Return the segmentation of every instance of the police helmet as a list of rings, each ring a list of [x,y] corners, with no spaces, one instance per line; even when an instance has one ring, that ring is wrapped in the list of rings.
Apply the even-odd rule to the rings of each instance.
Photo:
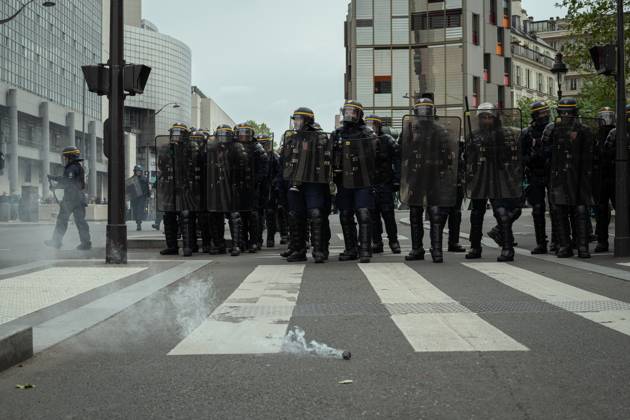
[[[433,100],[429,98],[421,98],[414,104],[414,115],[422,117],[433,117],[435,114],[435,106]]]
[[[315,115],[312,109],[305,107],[300,107],[294,111],[292,117],[293,125],[295,130],[300,130],[307,126],[314,124],[315,120]]]
[[[609,107],[604,107],[598,112],[597,116],[599,125],[603,127],[609,126],[614,126],[616,119],[616,113]]]
[[[362,104],[357,101],[351,100],[347,100],[344,104],[342,111],[342,117],[344,123],[356,124],[361,122],[363,118],[364,114],[364,109]]]
[[[81,158],[81,153],[79,149],[75,146],[69,146],[64,148],[62,152],[62,156],[70,160],[77,160]]]
[[[567,98],[562,98],[559,102],[557,107],[557,111],[559,116],[569,116],[578,117],[578,107],[577,100],[572,97],[565,97]]]
[[[235,126],[236,137],[239,142],[250,142],[254,140],[255,132],[253,128],[246,123],[242,123]]]
[[[382,131],[383,123],[383,119],[376,115],[368,115],[365,119],[366,125],[368,125],[375,133],[380,135]]]

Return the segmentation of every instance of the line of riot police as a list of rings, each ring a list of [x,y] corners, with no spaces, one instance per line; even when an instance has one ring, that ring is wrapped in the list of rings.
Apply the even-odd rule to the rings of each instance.
[[[520,109],[498,109],[488,102],[465,114],[464,124],[458,116],[438,116],[431,99],[420,99],[414,106],[414,114],[404,117],[398,143],[383,128],[383,120],[375,115],[365,117],[361,103],[346,100],[342,112],[342,125],[331,134],[322,131],[311,108],[301,107],[292,114],[293,128],[283,134],[279,156],[274,151],[273,138],[257,136],[247,124],[218,127],[215,133],[190,130],[176,123],[168,135],[156,138],[158,174],[156,210],[164,212],[166,244],[165,255],[178,253],[178,234],[182,235],[184,256],[190,256],[197,248],[197,230],[201,232],[203,251],[214,255],[228,252],[223,233],[226,216],[229,222],[232,240],[231,256],[262,248],[264,224],[267,228],[267,246],[273,248],[276,231],[281,231],[281,243],[288,242],[287,250],[280,254],[290,262],[306,261],[309,244],[315,263],[328,261],[331,235],[329,220],[332,208],[338,208],[345,246],[338,260],[368,262],[374,253],[384,252],[382,218],[392,253],[401,253],[394,210],[394,194],[400,192],[400,201],[409,206],[412,248],[406,260],[423,260],[426,252],[423,245],[425,212],[430,232],[430,252],[433,262],[443,262],[443,230],[449,224],[448,252],[466,252],[459,242],[462,203],[465,196],[470,200],[470,249],[465,258],[481,259],[484,216],[490,203],[497,225],[487,234],[501,246],[500,262],[514,261],[514,225],[526,200],[531,204],[537,245],[532,254],[548,253],[545,219],[546,202],[551,203],[552,247],[558,257],[571,257],[576,246],[580,257],[589,258],[590,209],[597,210],[597,253],[608,250],[609,203],[614,204],[614,113],[605,108],[596,120],[579,117],[576,99],[564,98],[558,105],[558,118],[551,124],[549,107],[542,100],[532,103],[532,123],[524,130]]]

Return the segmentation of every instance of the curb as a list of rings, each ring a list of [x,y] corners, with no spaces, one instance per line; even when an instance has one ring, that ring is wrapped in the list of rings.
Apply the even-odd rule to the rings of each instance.
[[[18,329],[5,333],[0,333],[0,361],[0,372],[18,364],[32,357],[33,355],[33,332],[31,326],[23,329]]]

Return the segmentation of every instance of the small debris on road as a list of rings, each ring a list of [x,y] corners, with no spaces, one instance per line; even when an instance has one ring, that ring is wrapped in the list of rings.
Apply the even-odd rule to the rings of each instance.
[[[19,389],[23,390],[35,388],[35,385],[31,384],[20,384],[16,385],[16,388]]]
[[[341,380],[343,381],[339,381],[338,384],[346,385],[349,384],[353,384],[353,380]]]

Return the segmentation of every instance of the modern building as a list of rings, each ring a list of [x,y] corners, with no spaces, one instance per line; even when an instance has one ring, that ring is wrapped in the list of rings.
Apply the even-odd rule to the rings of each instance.
[[[527,15],[526,9],[521,8],[521,0],[512,0],[512,28],[511,33],[512,71],[513,77],[512,84],[513,100],[512,104],[516,107],[522,97],[548,100],[557,98],[557,86],[556,77],[551,71],[557,50],[531,31],[533,19]]]
[[[199,128],[205,128],[214,131],[219,125],[226,124],[233,127],[237,124],[234,121],[213,99],[206,96],[197,86],[193,86],[191,95],[192,109],[192,126]]]
[[[532,18],[528,26],[528,31],[545,42],[557,51],[562,51],[563,46],[571,41],[571,36],[568,24],[564,19],[557,17],[546,20],[534,21]],[[569,66],[569,71],[565,78],[564,85],[562,86],[563,96],[579,96],[584,82],[584,78],[582,74]]]
[[[511,0],[464,1],[458,0],[352,0],[349,6],[345,28],[346,60],[345,96],[362,102],[368,113],[375,113],[391,121],[394,126],[399,125],[402,117],[410,112],[416,99],[425,96],[433,97],[440,114],[462,116],[467,97],[472,108],[486,101],[502,106],[511,105],[512,59],[508,43],[511,39]]]
[[[49,192],[47,174],[61,174],[63,170],[60,152],[65,146],[76,145],[80,147],[86,160],[89,194],[92,199],[101,199],[106,193],[106,163],[103,152],[102,108],[100,98],[86,91],[81,66],[101,62],[102,12],[101,0],[84,0],[79,2],[56,2],[56,6],[45,8],[38,2],[31,3],[13,20],[0,26],[0,149],[6,157],[6,167],[0,177],[0,193],[20,195],[22,186],[38,187],[40,197],[49,198]],[[25,2],[18,0],[2,0],[0,4],[0,18],[8,17],[15,13]]]

